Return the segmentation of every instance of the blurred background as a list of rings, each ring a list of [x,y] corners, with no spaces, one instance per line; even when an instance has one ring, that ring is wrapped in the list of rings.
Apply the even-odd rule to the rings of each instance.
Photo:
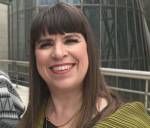
[[[148,0],[140,0],[142,1],[142,5],[144,10],[144,15],[145,15],[148,26],[150,29],[150,1]]]
[[[134,100],[141,101],[144,103],[147,110],[150,110],[150,81],[150,32],[149,34],[150,26],[150,0],[0,0],[0,70],[6,72],[10,77],[11,81],[20,87],[28,87],[29,81],[28,75],[29,63],[28,61],[29,57],[29,36],[31,23],[33,18],[36,14],[47,6],[51,6],[56,3],[60,1],[69,3],[74,5],[81,9],[88,19],[94,31],[97,38],[97,48],[99,49],[102,61],[102,72],[105,76],[107,81],[111,86],[111,88],[115,90],[119,93],[124,97],[130,101]],[[26,96],[26,91],[25,93],[20,93]]]

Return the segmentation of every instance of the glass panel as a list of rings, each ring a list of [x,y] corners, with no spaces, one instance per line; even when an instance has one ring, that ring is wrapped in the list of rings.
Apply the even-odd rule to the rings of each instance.
[[[39,0],[39,4],[41,5],[45,5],[57,3],[58,0]]]
[[[33,12],[36,10],[29,9],[27,11],[26,9],[25,18],[25,48],[26,50],[24,54],[25,54],[25,60],[28,60],[29,56],[29,43],[30,29],[32,20]]]
[[[29,6],[32,6],[32,8],[38,6],[39,6],[39,0],[27,0],[31,2],[27,2],[32,4]],[[37,4],[38,4],[38,5],[37,6]]]
[[[0,59],[8,59],[8,18],[7,20],[8,16],[8,6],[4,4],[0,4]],[[0,69],[1,71],[1,66]]]
[[[150,3],[147,1],[148,2],[144,1],[144,5],[140,3],[142,3],[142,1],[140,2],[136,0],[135,2],[134,0],[135,5],[137,9],[141,10],[141,6],[144,8],[145,12],[148,12],[146,8],[145,10],[146,6],[149,8],[150,6],[149,7]],[[144,6],[145,4],[145,8]]]
[[[133,7],[133,0],[127,0],[127,6],[129,7]]]
[[[146,63],[145,65],[146,61],[146,57],[145,54],[144,49],[146,49],[146,45],[143,44],[147,43],[145,41],[147,40],[143,40],[145,39],[141,37],[144,37],[142,30],[143,31],[141,28],[142,24],[141,23],[142,17],[138,14],[141,14],[136,12],[135,15],[136,21],[135,19],[136,25],[135,23],[136,27],[136,32],[137,40],[138,54],[138,60],[140,64],[140,70],[145,70],[146,68]]]
[[[17,9],[17,4],[16,0],[13,0],[12,5],[12,9],[13,13],[16,13]]]
[[[116,49],[115,36],[116,38],[115,33],[116,35],[115,30],[115,9],[110,7],[102,7],[102,11],[101,16],[102,17],[101,22],[102,20],[101,25],[101,49],[102,47],[101,52],[102,60],[105,62],[103,66],[110,67],[115,67],[115,63],[117,63],[116,60]]]
[[[115,0],[100,0],[100,4],[105,5],[115,5]]]
[[[132,0],[134,3],[134,8],[136,9],[140,8],[138,6],[138,4],[137,0]]]
[[[76,4],[81,4],[81,0],[73,0],[73,3]]]
[[[19,12],[18,19],[18,32],[19,30],[18,35],[18,46],[19,44],[18,49],[18,59],[20,60],[24,60],[25,48],[25,26],[24,28],[25,25],[24,20],[25,22],[24,16],[24,12],[20,11],[22,12]]]
[[[59,2],[63,2],[73,4],[80,4],[81,2],[81,0],[41,0],[39,2],[40,5],[48,5],[57,3],[59,1]]]
[[[24,8],[24,0],[20,0],[16,1],[18,2],[18,10],[23,10]]]
[[[121,6],[126,5],[126,0],[117,0],[117,4],[119,5],[123,5]]]
[[[26,0],[24,1],[25,5],[25,8],[29,9],[33,7],[35,7],[36,3],[36,0]]]
[[[134,12],[131,10],[129,10],[128,13],[128,37],[129,51],[129,57],[130,65],[130,69],[139,69],[138,64],[139,66],[139,62],[137,61],[138,55],[138,49],[136,37],[136,31],[135,33],[136,27],[135,29],[136,25],[135,27]]]
[[[45,5],[48,4],[47,0],[39,0],[39,4],[41,5]]]
[[[17,49],[18,51],[17,45],[18,47],[17,42],[18,42],[17,37],[18,32],[17,23],[17,17],[16,13],[14,14],[13,15],[13,29],[12,34],[13,38],[12,43],[13,43],[13,47],[11,47],[11,48],[13,52],[11,60],[12,59],[13,61],[13,59],[16,60],[17,58]]]
[[[81,0],[59,0],[60,2],[64,2],[74,4],[80,4],[81,2]]]
[[[100,46],[99,42],[100,30],[100,8],[98,7],[90,6],[92,7],[87,6],[89,7],[83,7],[83,10],[89,21],[92,27],[92,28],[94,31],[97,38],[97,42],[99,48]]]
[[[12,44],[12,24],[13,26],[12,22],[13,24],[12,19],[13,21],[12,17],[13,19],[12,15],[13,17],[12,12],[12,6],[8,6],[10,7],[9,14],[10,15],[9,18],[9,39],[10,37],[9,42],[9,51],[8,55],[9,53],[9,58],[13,58],[11,57],[12,55],[12,48],[11,50]]]
[[[118,8],[117,11],[117,55],[119,60],[118,64],[118,68],[128,69],[129,67],[127,60],[129,59],[128,45],[127,30],[127,25],[126,10],[123,8]]]
[[[144,96],[139,94],[136,94],[128,92],[119,92],[119,94],[121,94],[124,99],[128,99],[128,103],[130,101],[137,101],[144,102]]]
[[[100,0],[83,0],[83,3],[88,4],[99,4]]]

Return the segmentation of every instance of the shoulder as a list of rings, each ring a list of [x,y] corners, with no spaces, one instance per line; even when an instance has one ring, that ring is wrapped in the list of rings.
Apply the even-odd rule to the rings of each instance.
[[[132,103],[127,103],[121,106],[116,112],[116,113],[123,112],[133,112],[138,113],[142,112],[142,113],[147,111],[145,109],[143,103],[139,102],[130,102]]]
[[[98,112],[101,112],[106,106],[107,108],[108,103],[106,99],[104,98],[98,98],[96,102],[96,108]]]
[[[129,103],[125,104],[122,106],[117,110],[113,114],[106,118],[102,121],[97,122],[95,126],[92,128],[113,128],[115,127],[120,128],[128,126],[130,128],[150,128],[150,117],[147,113],[145,109],[143,104],[139,102],[131,102],[133,103]]]

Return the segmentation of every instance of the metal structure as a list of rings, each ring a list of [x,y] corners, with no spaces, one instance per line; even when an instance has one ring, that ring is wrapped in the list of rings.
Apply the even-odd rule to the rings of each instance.
[[[143,88],[145,88],[145,90],[143,91],[131,90],[127,88],[127,85],[125,88],[121,88],[111,87],[112,89],[122,92],[132,93],[142,95],[144,95],[144,99],[145,107],[149,112],[150,110],[150,94],[149,89],[150,91],[149,84],[150,76],[150,72],[145,71],[129,70],[118,69],[106,68],[101,68],[100,70],[102,71],[103,75],[108,76],[112,76],[125,78],[136,79],[140,80],[144,80],[145,84],[143,84]]]
[[[144,13],[141,6],[140,0],[13,0],[9,2],[8,10],[9,14],[8,18],[9,32],[9,44],[8,42],[9,54],[8,59],[13,60],[8,66],[9,73],[12,80],[17,79],[19,84],[27,84],[21,81],[27,81],[28,77],[24,74],[27,74],[28,70],[27,66],[21,65],[16,64],[14,60],[21,61],[27,61],[29,57],[29,37],[31,21],[35,14],[46,6],[51,5],[58,2],[58,1],[67,2],[75,5],[81,9],[87,17],[93,28],[97,39],[97,47],[99,48],[103,67],[120,69],[135,70],[150,71],[150,37],[147,25],[144,17]],[[106,78],[112,87],[119,88],[123,88],[131,90],[140,91],[144,92],[147,87],[144,80],[139,80],[110,76]],[[138,100],[145,101],[145,96],[133,93],[129,96],[126,92],[121,94],[131,100],[140,99]],[[2,62],[1,63],[0,69],[4,66]],[[4,0],[0,0],[0,3],[4,2]],[[21,73],[17,76],[16,73]],[[150,92],[150,88],[148,91]],[[15,70],[15,72],[12,71]]]
[[[0,3],[4,4],[9,5],[12,0],[0,0]]]
[[[136,90],[128,88],[128,86],[126,83],[125,87],[113,87],[111,86],[110,88],[119,92],[121,92],[121,94],[126,93],[129,95],[135,94],[143,97],[143,100],[138,99],[129,99],[131,100],[135,100],[143,102],[145,104],[145,108],[149,111],[150,111],[150,94],[149,90],[150,90],[149,84],[150,78],[150,72],[146,71],[129,70],[124,69],[120,69],[104,68],[100,68],[100,69],[102,73],[105,77],[110,76],[114,77],[118,77],[130,79],[143,80],[144,82],[145,83],[141,86],[145,89],[143,90]],[[29,66],[29,62],[25,61],[21,61],[7,60],[0,60],[0,64],[7,65],[13,64],[15,68],[14,70],[5,70],[5,72],[12,72],[10,73],[14,72],[15,73],[15,77],[16,85],[20,85],[19,84],[21,81],[18,76],[23,75],[27,77],[30,74],[22,72],[18,72],[18,71],[17,67],[20,66],[27,67]],[[22,81],[22,83],[24,83],[28,84],[28,80],[26,81]]]
[[[102,63],[103,67],[128,69],[141,70],[150,70],[150,44],[149,33],[146,26],[142,8],[141,5],[140,0],[25,0],[27,1],[21,0],[14,0],[9,4],[11,5],[9,9],[10,18],[9,20],[10,26],[9,55],[9,59],[14,60],[18,60],[23,61],[28,60],[29,54],[29,39],[30,27],[32,19],[37,12],[41,10],[44,6],[50,5],[59,1],[67,2],[75,5],[82,9],[85,14],[90,22],[94,30],[95,34],[97,38],[97,45],[100,50],[101,57],[102,59]]]

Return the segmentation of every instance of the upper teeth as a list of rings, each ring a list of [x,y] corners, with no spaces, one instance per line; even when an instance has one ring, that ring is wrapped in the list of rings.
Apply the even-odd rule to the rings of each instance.
[[[71,68],[71,65],[67,65],[63,66],[57,66],[52,68],[52,70],[56,70],[54,71],[58,70],[56,71],[60,70],[59,71],[63,70],[67,70]]]

